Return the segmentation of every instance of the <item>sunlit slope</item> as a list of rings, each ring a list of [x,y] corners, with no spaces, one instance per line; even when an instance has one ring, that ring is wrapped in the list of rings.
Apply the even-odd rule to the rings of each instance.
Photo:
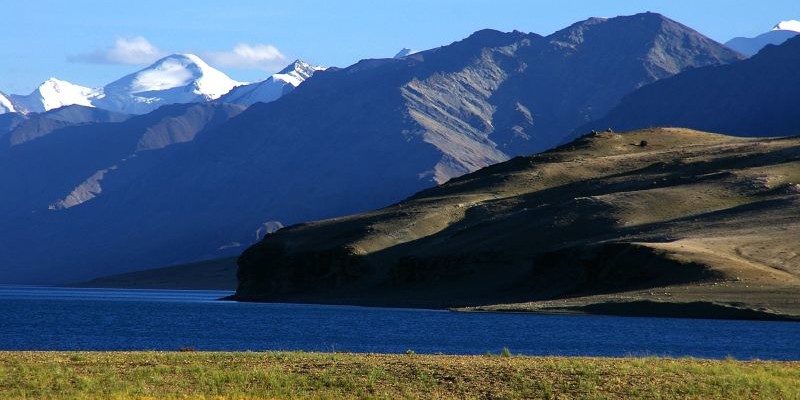
[[[780,314],[800,314],[800,176],[800,138],[738,138],[683,129],[664,128],[618,134],[605,132],[586,136],[552,151],[495,165],[418,194],[391,207],[367,213],[295,226],[280,231],[246,251],[239,260],[239,300],[279,300],[442,307],[506,305],[505,309],[576,310],[618,313],[767,318]],[[652,301],[680,305],[648,307]]]

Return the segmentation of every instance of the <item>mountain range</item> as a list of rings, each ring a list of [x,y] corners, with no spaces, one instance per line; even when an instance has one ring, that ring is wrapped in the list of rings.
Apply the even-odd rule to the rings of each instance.
[[[604,116],[631,92],[683,72],[742,62],[743,56],[681,24],[653,12],[630,16],[587,19],[548,36],[530,33],[483,30],[450,45],[393,58],[363,60],[346,68],[314,69],[310,79],[287,70],[268,87],[300,77],[307,80],[276,100],[247,107],[218,101],[164,106],[150,113],[115,122],[84,123],[48,131],[43,135],[16,135],[29,139],[0,149],[0,192],[0,223],[9,228],[0,233],[0,253],[6,266],[0,272],[0,282],[55,283],[206,259],[233,256],[281,226],[365,211],[391,204],[419,190],[520,155],[543,151],[562,143],[576,128]]]
[[[47,111],[69,105],[80,105],[98,107],[117,112],[133,114],[147,113],[162,105],[169,104],[216,100],[244,105],[273,101],[296,87],[315,72],[324,68],[310,65],[300,60],[295,61],[284,69],[263,81],[244,84],[236,81],[210,66],[194,54],[172,54],[147,67],[100,88],[89,88],[54,78],[49,78],[28,95],[6,94],[0,93],[0,113],[16,112],[24,114]],[[800,21],[788,20],[776,24],[772,30],[753,38],[739,37],[729,40],[725,45],[747,56],[752,56],[768,44],[779,44],[800,33]],[[418,52],[404,47],[393,58],[402,58]]]
[[[220,71],[210,66],[198,56],[191,54],[173,54],[159,60],[147,67],[119,79],[101,88],[88,88],[50,77],[29,95],[0,95],[0,114],[14,112],[23,114],[44,112],[70,105],[80,105],[125,114],[146,114],[164,105],[190,103],[216,100],[243,105],[273,101],[301,83],[322,68],[311,66],[304,62],[297,60],[278,73],[263,81],[249,84],[235,81]]]

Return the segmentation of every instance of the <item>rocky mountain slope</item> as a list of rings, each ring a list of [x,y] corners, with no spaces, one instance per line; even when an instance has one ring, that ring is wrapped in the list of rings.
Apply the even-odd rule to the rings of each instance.
[[[800,138],[762,139],[738,138],[682,129],[652,129],[623,134],[605,133],[590,135],[555,150],[494,165],[417,194],[390,207],[366,213],[293,226],[281,230],[244,252],[239,260],[237,300],[310,302],[435,307],[491,306],[503,310],[580,311],[609,313],[747,318],[800,317],[800,211]]]
[[[627,96],[603,118],[579,128],[573,135],[580,135],[592,129],[604,129],[609,126],[619,130],[625,130],[656,126],[678,126],[744,136],[759,135],[800,135],[800,104],[797,97],[800,80],[800,37],[795,37],[778,46],[769,45],[754,57],[731,65],[695,69],[641,88]]]
[[[167,108],[124,122],[136,130],[105,125],[63,131],[12,149],[7,155],[0,155],[0,169],[16,171],[12,176],[2,176],[0,190],[13,194],[0,201],[0,213],[9,217],[1,222],[10,228],[0,238],[0,257],[11,267],[0,270],[0,281],[73,281],[139,269],[233,255],[260,238],[264,227],[285,225],[384,207],[421,189],[518,155],[544,150],[560,142],[576,126],[603,114],[631,90],[689,68],[730,63],[741,56],[685,26],[657,14],[648,14],[582,21],[547,37],[517,32],[480,31],[459,42],[395,59],[364,60],[347,68],[319,71],[288,95],[271,103],[257,103],[235,117],[202,129],[203,135],[168,133],[183,122],[160,123],[163,114],[182,108]],[[86,138],[87,142],[70,143],[71,138]],[[145,133],[154,125],[160,126],[153,135]]]

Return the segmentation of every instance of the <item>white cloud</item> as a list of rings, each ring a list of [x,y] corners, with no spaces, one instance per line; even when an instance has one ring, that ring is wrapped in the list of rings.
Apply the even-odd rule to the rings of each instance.
[[[119,64],[138,65],[149,64],[164,56],[163,52],[153,45],[145,38],[140,36],[129,38],[118,38],[113,46],[91,52],[68,57],[68,61],[108,64]]]
[[[145,65],[150,64],[163,57],[168,55],[141,36],[118,38],[112,46],[68,57],[68,61],[107,64]],[[249,69],[258,69],[272,71],[285,67],[288,58],[275,46],[268,44],[255,44],[239,43],[232,50],[215,52],[209,51],[198,53],[211,64],[216,66]]]
[[[244,43],[238,43],[232,50],[223,52],[210,52],[204,53],[205,57],[213,64],[225,67],[242,68],[252,68],[257,69],[272,70],[284,67],[286,62],[286,56],[279,49],[272,45],[264,44],[256,44],[252,45]]]

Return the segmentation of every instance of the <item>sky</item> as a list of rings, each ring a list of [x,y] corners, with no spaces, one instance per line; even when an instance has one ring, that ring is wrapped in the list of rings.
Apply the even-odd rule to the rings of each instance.
[[[261,81],[298,57],[322,66],[347,66],[361,59],[390,57],[404,47],[420,50],[441,46],[462,39],[476,30],[490,28],[506,31],[516,30],[546,35],[588,17],[610,17],[647,11],[658,12],[691,27],[721,43],[739,35],[751,37],[770,30],[780,20],[800,19],[800,0],[399,0],[203,0],[185,1],[141,0],[124,1],[94,0],[0,0],[0,20],[5,34],[0,36],[0,92],[26,94],[51,76],[85,86],[98,87],[142,68],[163,55],[179,52],[196,54],[233,78],[242,81]]]

